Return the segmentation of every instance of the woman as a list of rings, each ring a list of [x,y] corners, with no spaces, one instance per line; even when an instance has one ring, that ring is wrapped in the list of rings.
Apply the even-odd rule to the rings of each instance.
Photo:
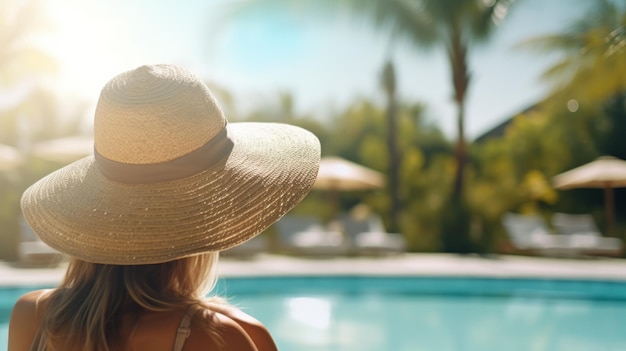
[[[26,190],[22,198],[22,210],[31,227],[43,241],[71,258],[65,277],[58,288],[31,292],[21,297],[14,307],[9,328],[9,351],[36,350],[176,350],[276,350],[272,336],[260,322],[214,297],[205,297],[215,283],[218,253],[253,238],[295,206],[310,190],[318,171],[320,148],[317,138],[305,130],[290,125],[267,123],[228,123],[206,85],[186,69],[170,65],[141,66],[114,77],[102,90],[95,113],[94,128],[94,156],[77,161],[43,178]]]

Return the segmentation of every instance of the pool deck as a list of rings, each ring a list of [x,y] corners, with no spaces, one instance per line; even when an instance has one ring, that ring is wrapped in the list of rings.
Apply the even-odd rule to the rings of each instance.
[[[561,259],[515,256],[504,256],[482,257],[470,255],[432,254],[407,254],[389,257],[323,258],[301,258],[277,255],[261,255],[246,259],[240,259],[225,257],[220,260],[220,274],[225,277],[246,276],[349,275],[443,276],[514,278],[593,279],[626,281],[626,259]],[[21,268],[7,262],[0,262],[0,286],[8,287],[56,285],[62,277],[66,267],[62,264],[55,268]]]

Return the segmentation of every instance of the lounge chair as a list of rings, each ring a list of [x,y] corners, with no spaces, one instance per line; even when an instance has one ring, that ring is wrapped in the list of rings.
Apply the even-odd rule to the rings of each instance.
[[[391,233],[387,232],[380,217],[374,214],[370,214],[362,218],[352,215],[345,215],[340,218],[340,222],[343,230],[350,242],[352,250],[355,254],[365,254],[400,253],[406,251],[406,239],[399,233]]]
[[[316,256],[337,255],[342,255],[348,253],[348,247],[345,239],[342,233],[338,231],[328,230],[315,218],[306,216],[286,215],[279,220],[276,224],[276,228],[278,233],[278,244],[280,250],[291,253]]]
[[[604,237],[596,225],[594,218],[589,214],[577,214],[555,213],[552,218],[552,223],[556,230],[561,234],[571,235],[571,240],[574,245],[582,246],[589,252],[600,255],[614,255],[618,256],[622,254],[623,246],[623,240],[613,237]]]
[[[505,213],[502,220],[505,229],[515,250],[526,253],[530,253],[545,256],[576,256],[580,255],[580,249],[573,246],[568,236],[556,234],[552,233],[541,216],[532,214],[524,215],[512,213]]]
[[[613,238],[603,238],[598,236],[560,233],[555,233],[550,230],[543,219],[537,215],[522,215],[510,213],[506,213],[503,218],[503,224],[508,233],[512,243],[517,250],[524,252],[534,253],[546,256],[559,256],[576,257],[604,255],[618,255],[621,251],[616,250],[613,240],[604,240]]]

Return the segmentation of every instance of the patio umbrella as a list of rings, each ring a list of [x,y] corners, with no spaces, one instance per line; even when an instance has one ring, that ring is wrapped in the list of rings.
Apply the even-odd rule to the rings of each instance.
[[[70,163],[72,162],[93,154],[94,141],[92,137],[84,136],[69,136],[71,137],[66,137],[48,140],[37,143],[34,145],[32,151],[33,155],[46,160],[63,163]]]
[[[384,187],[385,179],[381,173],[341,158],[337,157],[326,157],[321,159],[320,163],[320,167],[317,178],[313,186],[314,189],[318,189],[338,191],[360,190],[379,188]]]
[[[22,162],[23,158],[19,151],[13,147],[6,145],[0,144],[0,171],[6,171],[11,170],[19,166]]]
[[[321,159],[319,171],[312,189],[325,190],[330,192],[334,213],[338,212],[339,202],[338,193],[341,191],[351,191],[381,188],[385,185],[385,178],[383,174],[358,164],[339,157],[325,157]]]
[[[554,186],[558,189],[589,188],[600,188],[604,189],[605,199],[605,208],[607,227],[607,232],[613,234],[614,224],[614,213],[613,188],[620,187],[626,187],[626,161],[610,156],[602,156],[591,162],[555,176],[553,179]]]

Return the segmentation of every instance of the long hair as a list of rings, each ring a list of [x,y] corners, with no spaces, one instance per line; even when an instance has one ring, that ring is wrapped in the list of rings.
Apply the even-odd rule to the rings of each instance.
[[[111,351],[112,341],[119,340],[122,318],[129,315],[138,315],[138,311],[168,311],[187,307],[191,304],[202,303],[207,293],[215,286],[217,279],[216,271],[218,256],[217,251],[159,264],[141,265],[112,265],[91,263],[75,259],[70,261],[64,280],[51,296],[51,301],[42,322],[41,328],[49,350]]]

